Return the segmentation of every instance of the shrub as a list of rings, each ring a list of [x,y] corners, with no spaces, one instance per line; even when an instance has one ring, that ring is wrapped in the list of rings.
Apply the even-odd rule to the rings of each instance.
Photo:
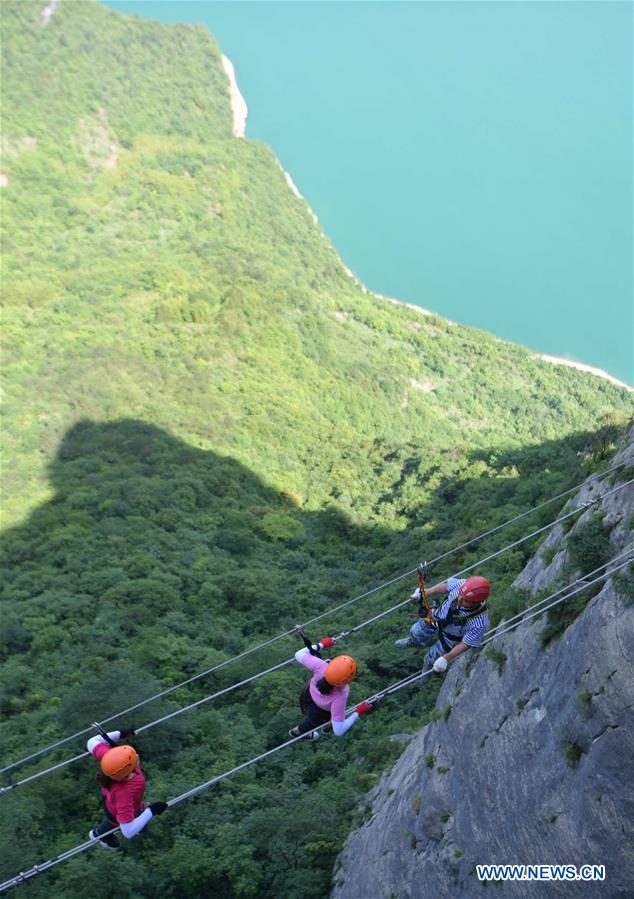
[[[506,654],[500,650],[498,650],[492,646],[488,646],[484,655],[496,664],[499,677],[502,674],[507,658]]]
[[[599,512],[594,512],[587,521],[580,524],[574,529],[568,539],[568,548],[571,561],[575,567],[584,573],[594,570],[608,561],[611,555],[609,537],[609,532],[603,525],[603,514]]]
[[[436,721],[443,720],[447,721],[451,713],[452,707],[450,703],[448,703],[443,710],[438,710],[434,709],[431,714],[432,720]]]
[[[576,742],[568,741],[564,747],[564,754],[571,767],[575,767],[583,754],[583,750]]]
[[[612,579],[617,592],[622,599],[625,606],[630,608],[634,603],[634,570],[627,568],[614,574]]]

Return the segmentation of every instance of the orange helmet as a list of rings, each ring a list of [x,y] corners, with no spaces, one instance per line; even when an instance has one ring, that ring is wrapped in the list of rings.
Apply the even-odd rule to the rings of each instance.
[[[484,577],[478,576],[471,576],[459,588],[460,595],[466,602],[474,604],[482,603],[488,598],[490,591],[490,581]]]
[[[326,681],[333,686],[342,686],[348,683],[355,677],[357,669],[356,661],[348,655],[340,655],[331,660],[328,664],[324,674]]]
[[[138,755],[133,747],[128,745],[122,745],[111,748],[104,756],[101,761],[101,767],[102,771],[106,776],[115,781],[123,781],[133,772],[138,763]]]

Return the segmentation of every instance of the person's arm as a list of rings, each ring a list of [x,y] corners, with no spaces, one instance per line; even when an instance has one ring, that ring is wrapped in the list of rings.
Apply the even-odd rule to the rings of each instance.
[[[97,735],[89,739],[86,744],[89,752],[99,761],[105,754],[112,747],[103,736]],[[107,735],[111,741],[116,742],[136,735],[136,731],[132,726],[125,729],[107,732]]]
[[[325,669],[328,663],[316,656],[313,656],[307,648],[302,648],[295,653],[295,657],[296,661],[315,673],[322,673]]]
[[[450,652],[446,653],[443,657],[448,662],[452,661],[473,647],[462,640],[462,641],[452,648]]]
[[[333,731],[337,737],[342,736],[355,724],[359,717],[369,714],[373,709],[373,705],[366,701],[359,704],[348,718],[345,718],[345,705],[349,690],[346,690],[334,699],[331,709],[331,722]]]
[[[125,838],[130,839],[140,833],[154,816],[161,815],[168,807],[167,803],[163,801],[159,801],[150,804],[136,817],[128,821],[123,822],[119,821],[121,832]]]
[[[331,721],[334,734],[338,737],[342,736],[355,724],[359,717],[358,713],[355,710],[348,718],[342,721]]]
[[[438,673],[443,673],[447,668],[449,663],[473,647],[463,640],[462,640],[448,652],[437,659],[433,664],[433,670]]]
[[[442,658],[447,664],[470,649],[480,647],[483,641],[484,635],[488,626],[488,617],[485,615],[478,615],[475,619],[471,619],[468,624],[466,631],[461,641],[447,653],[443,656],[439,657],[434,664],[434,670],[441,672],[445,670],[447,666],[435,666]]]
[[[445,594],[448,592],[448,587],[447,582],[442,582],[426,589],[427,597]],[[411,599],[421,600],[421,592],[420,587],[417,587],[411,595]]]
[[[446,581],[437,584],[431,587],[427,588],[426,592],[428,597],[433,596],[440,595],[448,593],[448,585]]]
[[[153,816],[151,809],[148,806],[144,811],[130,822],[120,822],[120,826],[121,832],[126,839],[131,839],[144,829]]]
[[[471,619],[468,624],[462,639],[468,648],[478,648],[482,645],[485,634],[488,627],[488,616],[484,614]]]
[[[87,750],[96,758],[100,760],[103,756],[111,747],[102,735],[98,735],[90,738],[87,742]],[[117,730],[108,733],[108,737],[115,742],[121,738],[121,731]]]

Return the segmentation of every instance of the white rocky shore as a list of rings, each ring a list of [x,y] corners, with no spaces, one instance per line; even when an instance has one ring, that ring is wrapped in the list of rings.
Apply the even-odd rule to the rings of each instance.
[[[596,376],[606,379],[616,385],[624,388],[631,392],[634,392],[634,387],[618,379],[601,369],[579,362],[561,357],[558,357],[540,353],[537,357],[547,362],[555,364],[564,365],[584,371],[588,372]]]
[[[233,114],[233,130],[234,136],[241,138],[245,138],[246,124],[248,113],[248,107],[238,87],[235,75],[235,69],[232,62],[226,55],[222,54],[221,56],[223,67],[228,77],[230,86],[230,94],[231,106]]]

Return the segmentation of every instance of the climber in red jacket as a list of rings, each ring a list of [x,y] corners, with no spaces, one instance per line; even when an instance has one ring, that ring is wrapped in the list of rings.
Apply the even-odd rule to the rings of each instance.
[[[131,745],[116,745],[116,741],[128,739],[136,734],[133,728],[114,731],[88,739],[87,748],[100,763],[101,772],[96,775],[102,789],[105,818],[98,826],[89,831],[90,839],[99,839],[99,844],[105,848],[116,849],[120,848],[120,842],[115,834],[104,835],[119,825],[124,837],[128,839],[137,835],[155,815],[161,815],[168,807],[167,803],[162,801],[152,803],[146,806],[143,801],[146,783],[136,750]]]

